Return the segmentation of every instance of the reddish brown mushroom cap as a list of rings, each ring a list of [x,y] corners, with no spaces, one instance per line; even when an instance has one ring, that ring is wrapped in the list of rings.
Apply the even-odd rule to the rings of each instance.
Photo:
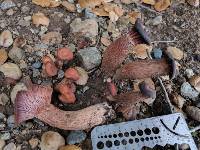
[[[68,61],[73,59],[73,52],[68,48],[61,48],[57,50],[57,55],[58,59],[63,60],[68,60]]]
[[[26,91],[21,91],[17,93],[15,104],[15,115],[16,123],[19,124],[24,121],[31,119],[37,115],[40,111],[42,109],[48,105],[50,104],[51,100],[52,88],[44,86],[34,85],[35,86],[30,85],[28,86],[32,86]]]

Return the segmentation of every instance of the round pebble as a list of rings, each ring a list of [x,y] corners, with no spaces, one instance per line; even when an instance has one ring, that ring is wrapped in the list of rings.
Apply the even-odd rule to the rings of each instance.
[[[33,67],[37,69],[41,68],[42,65],[41,62],[36,62],[32,64],[32,68]]]
[[[3,140],[8,140],[12,137],[11,136],[9,132],[4,132],[6,133],[0,134],[0,139]]]
[[[162,50],[159,48],[155,49],[153,49],[152,53],[153,51],[153,58],[157,59],[161,59],[162,55]]]
[[[1,3],[0,8],[3,10],[5,10],[16,6],[14,2],[11,0],[5,0]]]
[[[6,143],[5,142],[5,141],[0,139],[0,150],[2,150]]]
[[[5,146],[3,150],[17,150],[16,145],[12,142],[13,143],[9,143],[9,144]]]
[[[181,95],[185,97],[187,97],[191,99],[193,99],[197,97],[198,97],[199,93],[199,92],[196,91],[188,82],[184,82],[181,86]]]
[[[85,132],[83,131],[71,131],[71,132],[67,138],[67,143],[70,144],[76,144],[77,143],[78,144],[82,142],[86,139],[87,136]]]
[[[5,115],[4,114],[0,112],[0,120],[4,119],[5,117]]]
[[[12,115],[10,116],[9,116],[7,120],[7,124],[9,128],[13,128],[15,125],[15,117],[16,116]]]

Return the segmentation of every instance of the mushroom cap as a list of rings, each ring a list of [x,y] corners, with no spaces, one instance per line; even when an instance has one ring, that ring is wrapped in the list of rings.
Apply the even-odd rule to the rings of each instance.
[[[22,91],[18,92],[16,97],[15,104],[15,118],[16,124],[20,124],[22,122],[35,117],[43,108],[48,106],[50,104],[51,100],[52,91],[53,91],[51,87],[47,86],[37,85],[32,83],[26,86],[28,87],[27,91]]]

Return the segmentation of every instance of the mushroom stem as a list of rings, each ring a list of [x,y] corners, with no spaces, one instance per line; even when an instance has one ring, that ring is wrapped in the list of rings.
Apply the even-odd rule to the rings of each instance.
[[[39,113],[36,117],[37,118],[50,125],[51,126],[66,130],[83,130],[88,129],[100,124],[104,123],[113,113],[111,107],[110,107],[105,103],[100,103],[102,104],[97,104],[86,108],[81,110],[75,111],[65,111],[61,110],[50,104]]]
[[[153,77],[157,76],[170,74],[171,69],[171,65],[167,62],[167,60],[163,58],[164,59],[156,60],[141,60],[133,62],[126,64],[117,70],[115,75],[114,78],[117,79],[141,79],[146,78]]]

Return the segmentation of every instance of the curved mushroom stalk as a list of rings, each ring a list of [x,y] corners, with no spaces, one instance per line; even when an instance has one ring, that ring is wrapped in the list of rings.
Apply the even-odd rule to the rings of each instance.
[[[120,65],[129,53],[133,46],[134,46],[141,43],[150,43],[150,41],[147,35],[143,29],[140,21],[139,19],[136,21],[135,28],[124,35],[123,35],[115,41],[109,46],[108,47],[103,54],[102,66],[102,70],[107,74],[105,75],[112,75],[115,71]]]
[[[142,82],[140,86],[140,88],[141,92],[132,92],[134,91],[124,93],[114,96],[114,100],[117,104],[118,106],[117,110],[118,112],[122,112],[123,116],[128,120],[132,120],[137,118],[137,114],[139,113],[140,109],[141,103],[144,103],[143,102],[149,105],[153,103],[156,97],[156,91],[150,88],[147,84],[148,83]]]
[[[168,63],[167,59],[163,58],[164,59],[156,60],[140,60],[129,63],[124,65],[116,71],[116,73],[114,76],[115,79],[140,79],[154,77],[162,75],[166,75],[170,74],[173,79],[175,75],[174,70],[175,66],[173,66],[169,63]]]
[[[95,126],[103,123],[109,118],[113,118],[114,116],[114,112],[111,107],[104,103],[94,105],[81,110],[75,111],[64,111],[57,108],[51,104],[49,103],[51,102],[52,88],[39,85],[31,84],[29,89],[26,91],[22,91],[18,92],[16,99],[15,106],[15,115],[16,123],[18,124],[29,119],[31,119],[35,117],[41,120],[54,127],[57,127],[66,130],[82,130],[91,128]]]

